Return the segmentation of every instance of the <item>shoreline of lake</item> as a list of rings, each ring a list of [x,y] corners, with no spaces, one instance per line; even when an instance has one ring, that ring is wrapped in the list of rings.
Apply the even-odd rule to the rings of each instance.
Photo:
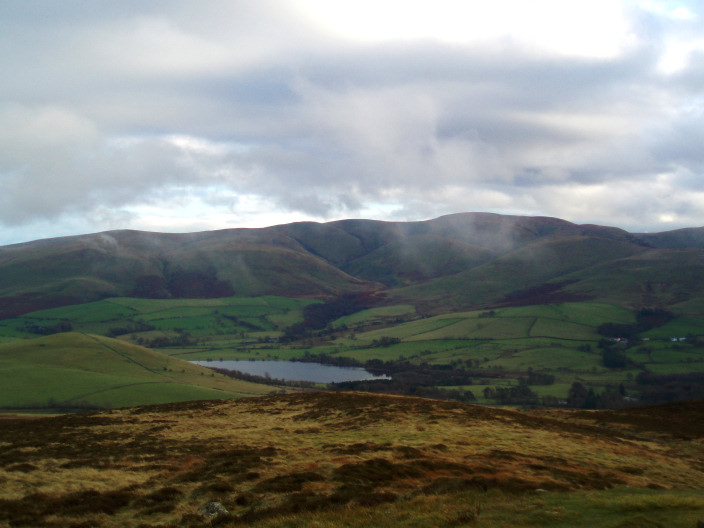
[[[350,381],[385,380],[391,379],[385,375],[376,375],[361,367],[346,367],[327,365],[320,363],[277,360],[225,360],[221,361],[211,360],[191,361],[192,363],[207,367],[236,371],[251,375],[278,380],[291,381],[300,381],[316,383],[338,383]]]

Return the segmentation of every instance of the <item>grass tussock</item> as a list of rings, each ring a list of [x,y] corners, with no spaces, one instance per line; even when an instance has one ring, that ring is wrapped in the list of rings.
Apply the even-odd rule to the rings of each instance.
[[[704,478],[704,455],[693,427],[684,435],[663,435],[661,429],[636,420],[639,413],[521,412],[431,400],[362,394],[307,393],[231,401],[172,404],[30,420],[5,419],[0,434],[0,527],[52,527],[259,526],[263,527],[324,526],[548,526],[645,526],[692,527],[704,514],[704,500],[699,492]],[[221,502],[231,514],[208,521],[197,510],[210,501]],[[618,427],[619,420],[640,425],[636,427]]]

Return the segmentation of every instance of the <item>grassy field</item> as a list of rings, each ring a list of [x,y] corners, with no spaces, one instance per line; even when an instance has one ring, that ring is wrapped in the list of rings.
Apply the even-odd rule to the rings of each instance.
[[[272,391],[271,387],[234,380],[165,354],[109,338],[77,333],[63,333],[35,339],[17,341],[0,345],[0,408],[5,410],[40,409],[105,408],[202,399],[226,398],[261,395]]]
[[[648,341],[625,351],[630,363],[624,368],[613,370],[603,366],[597,328],[604,323],[631,324],[635,322],[635,312],[621,306],[601,303],[563,303],[448,313],[429,317],[418,313],[412,305],[404,304],[367,309],[331,322],[328,333],[285,344],[277,342],[286,327],[303,321],[303,308],[314,300],[268,297],[177,300],[157,300],[113,298],[93,303],[36,312],[17,318],[0,321],[0,343],[13,343],[64,323],[77,332],[116,336],[126,343],[150,346],[171,357],[188,360],[223,359],[297,359],[309,354],[349,358],[362,362],[370,360],[395,361],[405,360],[415,364],[448,365],[510,372],[514,381],[529,369],[555,376],[555,388],[549,390],[534,388],[539,394],[547,393],[563,399],[570,385],[575,381],[586,382],[599,391],[608,385],[632,385],[637,375],[645,369],[655,373],[668,374],[704,371],[704,350],[691,344],[671,341],[672,336],[704,335],[704,319],[690,314],[675,317],[665,325],[642,334]]]
[[[89,333],[139,334],[145,332],[139,328],[149,324],[156,331],[168,332],[181,330],[197,336],[246,335],[254,331],[275,335],[279,334],[279,329],[302,320],[302,307],[315,301],[268,296],[246,298],[240,297],[209,299],[184,299],[172,300],[121,298],[112,298],[90,303],[39,311],[16,318],[0,321],[0,337],[9,338],[32,336],[31,328],[52,326],[66,321],[77,331]]]
[[[704,348],[671,340],[669,336],[704,335],[704,319],[690,316],[677,317],[665,325],[643,334],[650,340],[626,351],[631,362],[625,369],[608,369],[603,364],[598,344],[602,337],[597,332],[598,325],[609,322],[625,324],[635,323],[635,312],[619,306],[594,303],[564,303],[549,305],[503,308],[490,311],[461,312],[419,319],[381,328],[370,326],[368,331],[354,333],[354,339],[340,338],[336,342],[339,348],[330,354],[354,358],[361,361],[372,359],[395,360],[406,359],[416,363],[424,362],[437,365],[463,363],[474,367],[515,372],[525,372],[530,369],[555,376],[555,386],[550,389],[532,387],[539,394],[549,394],[564,400],[573,381],[585,381],[599,390],[606,385],[631,385],[638,373],[645,369],[658,373],[704,372]],[[385,347],[373,346],[385,338],[395,338],[401,342]],[[477,397],[485,386],[468,387]]]
[[[515,526],[620,528],[631,527],[691,528],[704,517],[704,460],[701,448],[704,409],[701,402],[640,410],[587,412],[562,410],[523,412],[424,399],[347,393],[303,393],[252,399],[181,403],[39,419],[4,418],[0,430],[0,526],[127,528],[226,526],[281,527],[430,527],[473,526],[488,528]],[[201,509],[214,500],[230,512],[210,522]]]
[[[539,337],[561,338],[579,340],[597,340],[596,327],[605,322],[625,323],[634,321],[633,311],[611,305],[578,303],[565,303],[559,305],[531,306],[516,308],[503,308],[490,311],[460,312],[421,319],[397,325],[392,329],[380,329],[356,335],[357,339],[371,341],[384,335],[409,340],[476,339],[488,338],[497,339]]]
[[[344,326],[350,327],[357,326],[367,326],[375,324],[383,324],[391,320],[397,321],[406,316],[415,314],[415,307],[412,305],[396,305],[384,307],[374,308],[365,310],[337,319],[333,324],[334,329]]]

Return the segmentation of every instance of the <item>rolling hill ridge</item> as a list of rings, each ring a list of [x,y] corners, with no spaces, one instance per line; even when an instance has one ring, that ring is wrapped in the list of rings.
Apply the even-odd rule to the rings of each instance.
[[[366,220],[345,220],[326,223],[303,222],[258,229],[234,229],[188,234],[163,234],[124,230],[45,240],[0,247],[0,317],[9,317],[47,308],[120,296],[148,298],[211,298],[238,295],[283,295],[291,297],[327,297],[353,292],[383,292],[396,299],[410,299],[436,306],[469,307],[535,302],[549,294],[553,298],[606,300],[632,306],[652,305],[675,306],[704,296],[704,280],[697,271],[704,263],[704,227],[653,234],[636,234],[610,227],[575,224],[555,218],[506,216],[486,213],[465,213],[419,222],[385,222]]]
[[[32,339],[0,344],[0,369],[3,373],[0,388],[0,408],[4,411],[25,411],[39,408],[52,411],[82,410],[197,399],[216,399],[249,396],[259,396],[274,391],[272,387],[230,379],[199,366],[150,349],[106,337],[74,332],[69,332]]]

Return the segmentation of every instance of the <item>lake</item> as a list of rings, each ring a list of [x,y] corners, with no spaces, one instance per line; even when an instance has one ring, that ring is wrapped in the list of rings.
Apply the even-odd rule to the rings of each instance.
[[[349,381],[360,381],[378,379],[391,379],[386,376],[378,376],[371,373],[362,368],[352,367],[342,367],[326,365],[318,363],[283,361],[269,361],[230,360],[226,361],[191,361],[193,363],[207,367],[234,370],[247,374],[289,381],[305,381],[319,383],[335,383]]]

